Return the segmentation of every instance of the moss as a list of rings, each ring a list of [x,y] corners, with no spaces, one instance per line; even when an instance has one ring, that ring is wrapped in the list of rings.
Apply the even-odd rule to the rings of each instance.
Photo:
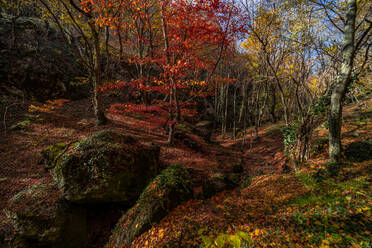
[[[66,148],[66,144],[64,143],[57,143],[53,145],[51,145],[42,150],[41,154],[42,156],[43,162],[49,166],[53,166],[55,161],[55,160],[60,153]]]
[[[220,173],[216,173],[209,177],[203,184],[203,192],[204,198],[209,198],[216,194],[225,190],[233,189],[235,187],[239,185],[240,179],[240,173],[232,173],[224,174]]]
[[[63,193],[66,198],[71,201],[83,203],[96,202],[124,202],[133,204],[149,181],[154,177],[157,171],[160,148],[153,146],[148,147],[143,145],[136,141],[133,137],[109,130],[105,130],[72,144],[66,152],[57,159],[56,164],[52,171],[52,174]]]
[[[153,224],[157,223],[171,211],[175,207],[184,201],[190,199],[192,196],[192,188],[191,177],[187,170],[181,165],[172,165],[166,169],[149,184],[139,198],[135,206],[122,216],[116,226],[113,234],[110,238],[110,240],[106,247],[120,247],[124,245],[130,245],[134,238],[138,236],[150,228]]]
[[[23,130],[27,128],[29,126],[30,122],[31,121],[27,119],[21,122],[18,122],[18,123],[10,127],[10,130],[16,131],[16,130],[20,131],[18,130]]]
[[[146,188],[139,198],[138,202],[142,204],[146,204],[146,201],[161,200],[162,195],[169,195],[170,192],[176,190],[182,198],[182,195],[188,195],[190,192],[189,184],[190,176],[187,170],[181,165],[175,165],[171,165],[155,178]]]
[[[85,238],[86,226],[85,211],[81,208],[70,205],[64,202],[61,197],[62,195],[54,183],[47,184],[43,183],[38,183],[25,190],[18,193],[11,199],[5,212],[9,220],[16,231],[14,239],[16,243],[29,244],[24,247],[30,247],[31,243],[38,247],[46,246],[51,247],[77,247]]]

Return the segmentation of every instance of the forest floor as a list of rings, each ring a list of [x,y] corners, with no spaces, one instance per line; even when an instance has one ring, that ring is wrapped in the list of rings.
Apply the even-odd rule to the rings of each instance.
[[[108,114],[109,123],[102,127],[95,127],[90,103],[88,99],[76,101],[53,101],[43,105],[32,102],[25,102],[10,106],[0,129],[0,209],[4,208],[8,200],[16,193],[35,183],[53,181],[41,163],[41,150],[47,146],[59,142],[69,142],[89,135],[103,129],[111,129],[135,136],[144,143],[151,142],[161,145],[160,159],[164,168],[169,164],[181,163],[205,175],[218,172],[240,163],[244,169],[241,186],[231,190],[222,192],[207,200],[191,200],[177,207],[159,223],[140,236],[132,243],[132,247],[197,247],[201,244],[205,247],[222,247],[228,244],[234,247],[371,247],[372,243],[370,237],[372,232],[371,211],[371,161],[356,163],[345,169],[336,177],[317,180],[313,175],[323,167],[327,157],[327,143],[322,141],[327,134],[327,130],[323,125],[318,128],[314,137],[319,143],[313,157],[296,172],[284,172],[283,167],[286,163],[279,124],[261,127],[259,131],[259,139],[252,139],[253,130],[248,128],[244,146],[242,138],[233,140],[229,137],[213,136],[213,143],[208,143],[195,134],[188,134],[198,145],[197,149],[191,148],[181,140],[176,140],[173,146],[166,145],[167,136],[165,130],[153,127],[148,121],[132,116],[123,116]],[[345,120],[343,128],[343,143],[347,144],[354,141],[372,138],[371,98],[361,106],[355,104],[345,109]],[[101,245],[111,232],[112,224],[98,226],[100,237],[95,237],[91,244]],[[0,222],[5,219],[4,211],[0,211]],[[115,100],[108,98],[107,105]]]

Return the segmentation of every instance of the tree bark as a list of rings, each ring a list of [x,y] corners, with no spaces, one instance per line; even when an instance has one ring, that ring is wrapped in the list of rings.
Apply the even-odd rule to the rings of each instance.
[[[95,48],[95,57],[94,74],[92,78],[93,88],[94,93],[93,96],[93,103],[94,111],[96,119],[96,124],[98,125],[102,125],[106,123],[107,122],[107,118],[105,117],[103,108],[101,92],[96,88],[102,83],[101,59],[101,55],[100,46],[99,35],[94,25],[94,23],[90,22],[89,24],[93,35]]]
[[[355,46],[354,42],[355,36],[355,22],[357,9],[357,5],[356,0],[347,0],[346,11],[346,23],[344,29],[344,36],[343,57],[340,74],[338,76],[334,87],[332,91],[331,97],[331,101],[329,119],[329,155],[330,161],[339,162],[341,155],[342,150],[341,141],[342,110],[342,104],[348,85],[350,84],[354,58],[355,52]]]

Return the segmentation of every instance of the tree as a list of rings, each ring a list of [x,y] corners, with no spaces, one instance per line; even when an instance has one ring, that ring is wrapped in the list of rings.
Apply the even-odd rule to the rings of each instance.
[[[343,60],[342,61],[341,70],[334,87],[332,91],[331,100],[329,120],[329,152],[330,160],[338,162],[340,158],[341,154],[341,141],[342,109],[342,104],[345,93],[347,88],[350,83],[352,73],[354,57],[355,47],[354,41],[355,35],[355,21],[356,17],[357,5],[356,0],[347,0],[346,24],[344,30]]]
[[[334,84],[331,96],[329,119],[329,157],[331,161],[338,162],[340,161],[342,151],[341,138],[342,114],[342,108],[343,102],[347,89],[351,83],[354,72],[354,61],[357,53],[363,45],[369,46],[366,50],[365,62],[367,61],[369,48],[372,44],[365,44],[366,40],[371,37],[372,23],[369,19],[371,16],[371,5],[367,6],[367,14],[356,24],[358,17],[358,1],[360,5],[364,1],[347,0],[346,3],[345,17],[342,19],[345,24],[342,30],[328,14],[328,16],[334,26],[342,32],[343,36],[343,43],[341,69]],[[362,24],[368,23],[367,27]],[[326,7],[324,11],[328,11]],[[320,4],[325,7],[321,2]],[[357,37],[355,35],[359,33]]]
[[[232,20],[238,9],[228,2],[218,0],[193,2],[185,1],[156,1],[146,6],[142,1],[139,6],[135,4],[135,11],[129,11],[135,15],[131,18],[138,21],[132,23],[133,29],[129,30],[133,39],[129,39],[127,44],[133,47],[136,55],[128,56],[131,61],[139,66],[139,73],[128,82],[120,82],[120,86],[128,86],[134,90],[140,92],[142,96],[147,95],[145,105],[136,107],[131,104],[130,109],[143,113],[151,111],[151,115],[156,115],[156,122],[163,120],[163,125],[168,128],[168,143],[172,143],[175,123],[180,121],[184,115],[192,112],[188,107],[194,103],[197,98],[201,97],[207,88],[226,49],[233,44],[234,38],[233,34],[237,29]],[[117,112],[124,110],[123,106],[115,105],[112,110]],[[145,67],[154,73],[141,74]],[[129,33],[127,29],[121,29],[122,37]],[[149,12],[148,6],[153,6]],[[169,116],[164,116],[165,112]],[[153,100],[150,95],[154,96]]]
[[[104,124],[107,120],[105,116],[102,101],[102,96],[98,88],[103,82],[102,57],[103,52],[101,47],[103,40],[102,36],[104,28],[102,24],[100,26],[98,10],[105,8],[111,3],[99,1],[80,1],[76,4],[74,0],[69,1],[59,0],[39,0],[50,19],[52,19],[57,25],[64,38],[65,42],[69,45],[74,54],[82,63],[88,71],[93,90],[93,107],[97,125]],[[107,41],[109,36],[105,36]],[[107,45],[106,47],[106,52],[108,53]]]

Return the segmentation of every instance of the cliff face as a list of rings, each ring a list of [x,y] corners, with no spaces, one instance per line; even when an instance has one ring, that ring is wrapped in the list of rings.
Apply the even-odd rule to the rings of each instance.
[[[38,18],[26,17],[15,17],[4,14],[0,16],[0,87],[5,89],[14,87],[23,92],[23,95],[39,100],[44,100],[56,97],[61,97],[78,98],[81,94],[74,88],[71,83],[77,76],[82,75],[82,71],[81,67],[64,41],[62,36],[58,31],[56,27]]]

